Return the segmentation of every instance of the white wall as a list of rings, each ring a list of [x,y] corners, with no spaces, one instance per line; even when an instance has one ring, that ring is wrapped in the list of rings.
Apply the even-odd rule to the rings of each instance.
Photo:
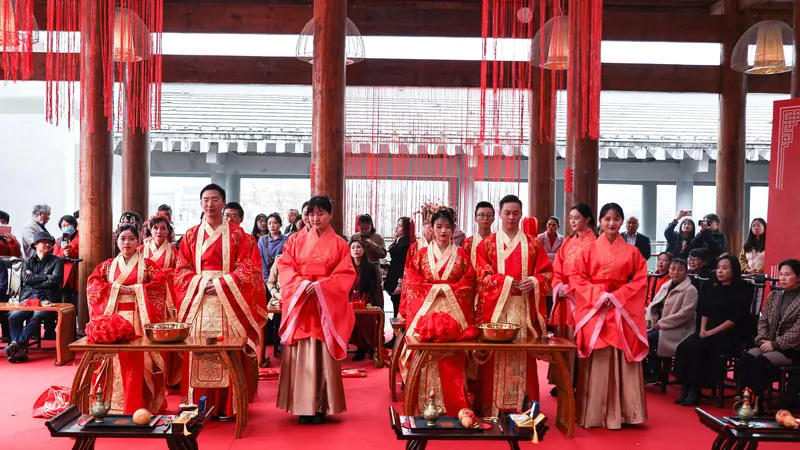
[[[45,203],[52,207],[52,216],[48,229],[52,234],[57,232],[57,219],[64,214],[72,214],[78,207],[78,181],[77,154],[79,146],[79,133],[77,128],[70,131],[65,125],[56,127],[47,123],[45,117],[45,82],[24,82],[14,83],[0,82],[0,209],[10,213],[13,230],[19,230],[30,217],[33,205]]]

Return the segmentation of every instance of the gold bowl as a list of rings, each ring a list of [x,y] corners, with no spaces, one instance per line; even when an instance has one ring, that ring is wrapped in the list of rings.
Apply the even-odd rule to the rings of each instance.
[[[515,340],[520,330],[520,326],[514,324],[504,323],[486,323],[478,326],[480,332],[479,335],[479,339],[483,341],[501,343],[507,343]]]
[[[145,334],[150,341],[158,343],[176,343],[184,341],[188,337],[190,329],[190,325],[185,323],[175,322],[166,322],[164,323],[154,323],[144,326]]]

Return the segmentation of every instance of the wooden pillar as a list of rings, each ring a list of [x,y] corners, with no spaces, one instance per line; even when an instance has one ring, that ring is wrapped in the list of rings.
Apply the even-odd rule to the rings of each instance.
[[[723,17],[722,70],[720,93],[720,130],[716,164],[717,212],[721,219],[720,230],[727,235],[728,251],[738,252],[743,243],[744,221],[745,157],[746,127],[745,123],[746,103],[746,79],[744,74],[730,69],[732,52],[743,31],[743,19],[739,13],[737,0],[725,0]]]
[[[568,122],[566,152],[566,172],[571,171],[573,176],[572,192],[565,192],[565,217],[569,217],[569,211],[576,203],[587,203],[591,208],[596,216],[598,213],[599,153],[598,140],[586,136],[582,136],[577,122],[586,115],[590,105],[581,101],[580,96],[576,94],[584,88],[584,82],[593,76],[593,69],[589,61],[590,55],[589,42],[581,42],[580,37],[590,38],[591,32],[584,33],[570,32],[569,53],[569,70],[573,72],[573,76],[568,78],[567,86],[568,96],[568,117]],[[580,15],[570,13],[569,18],[569,25],[572,30],[576,30],[585,25],[580,22]]]
[[[799,68],[797,63],[800,59],[800,45],[797,44],[800,43],[800,0],[794,0],[793,13],[793,29],[795,46],[793,46],[794,52],[794,59],[795,63],[792,71],[791,94],[792,99],[800,97],[800,73],[798,73]]]
[[[104,113],[104,57],[100,43],[102,36],[97,39],[85,38],[91,33],[100,33],[101,28],[93,22],[98,15],[94,12],[107,5],[103,0],[83,0],[80,12],[80,28],[82,32],[80,62],[82,71],[89,76],[84,76],[82,106],[80,160],[80,228],[81,234],[79,253],[83,261],[79,266],[79,301],[78,316],[79,328],[83,329],[88,319],[88,311],[85,293],[86,281],[91,273],[99,264],[112,256],[112,197],[111,193],[112,181],[112,135],[109,125],[110,120]]]
[[[344,230],[345,204],[344,198],[345,178],[344,168],[345,104],[345,48],[346,0],[314,0],[314,22],[313,77],[312,150],[313,195],[328,195],[334,202],[334,214],[331,224],[336,232],[342,234]]]
[[[541,229],[546,225],[548,217],[555,214],[556,149],[555,140],[555,105],[553,93],[553,78],[556,74],[552,71],[533,68],[534,76],[531,96],[530,128],[530,141],[528,175],[529,182],[528,191],[529,215],[537,218]]]
[[[124,120],[122,150],[122,210],[136,212],[144,219],[149,218],[149,187],[150,165],[150,152],[149,131],[145,129],[130,124],[126,117]],[[127,63],[125,67],[125,87],[130,89],[139,84],[132,66],[133,63]],[[129,108],[138,108],[142,103],[138,101],[126,102],[126,115],[134,113]],[[150,95],[146,90],[140,95]]]

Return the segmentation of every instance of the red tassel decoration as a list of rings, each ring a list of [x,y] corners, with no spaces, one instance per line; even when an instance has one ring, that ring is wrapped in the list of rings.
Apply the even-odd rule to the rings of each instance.
[[[38,40],[38,28],[34,17],[33,4],[34,0],[0,0],[0,68],[3,74],[2,79],[14,81],[30,79],[33,71],[32,66],[33,46]]]

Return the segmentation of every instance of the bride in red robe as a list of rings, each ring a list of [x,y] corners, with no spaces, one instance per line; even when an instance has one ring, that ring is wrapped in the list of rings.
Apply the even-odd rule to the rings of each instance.
[[[575,336],[580,365],[577,398],[577,423],[583,427],[601,427],[609,429],[620,429],[622,424],[639,424],[647,419],[642,362],[648,353],[648,342],[646,336],[645,306],[647,278],[647,266],[639,250],[620,237],[619,230],[624,220],[622,208],[614,202],[603,206],[599,215],[603,232],[594,243],[586,246],[575,262],[570,281],[575,290]]]
[[[357,276],[350,257],[350,248],[344,239],[336,234],[330,225],[333,208],[330,198],[317,195],[309,200],[307,212],[309,231],[292,235],[286,242],[282,257],[276,261],[283,302],[280,335],[285,348],[282,358],[278,389],[277,407],[298,416],[300,424],[323,423],[326,415],[346,412],[346,406],[340,361],[346,358],[348,341],[355,323],[355,316],[349,301],[349,293]]]
[[[148,224],[150,231],[151,237],[146,238],[139,250],[144,258],[148,259],[161,269],[164,274],[168,288],[167,293],[167,312],[169,320],[174,321],[177,315],[174,299],[173,287],[174,271],[177,261],[177,252],[170,242],[173,231],[172,225],[167,215],[162,212],[149,219]],[[182,377],[182,354],[177,352],[163,352],[162,356],[165,364],[165,372],[168,386],[174,387],[179,385]]]
[[[134,226],[122,226],[117,233],[117,244],[120,251],[119,255],[100,264],[88,279],[87,292],[90,319],[104,315],[119,314],[133,325],[137,335],[144,336],[143,325],[167,321],[167,286],[162,271],[138,252],[139,232]],[[111,399],[111,412],[130,414],[141,408],[146,408],[155,414],[166,409],[165,384],[163,371],[164,363],[159,352],[120,352],[94,374],[93,383],[102,382],[105,397]]]
[[[403,282],[406,298],[407,336],[415,336],[420,318],[435,312],[448,313],[459,325],[463,331],[473,326],[475,274],[466,251],[456,247],[452,241],[455,224],[454,218],[449,211],[443,210],[434,214],[431,219],[434,237],[434,242],[414,254],[406,266]],[[458,352],[451,356],[426,363],[422,369],[421,382],[419,387],[417,408],[420,412],[431,389],[435,390],[439,404],[443,403],[448,414],[456,415],[460,409],[468,407],[466,383],[466,353]],[[401,374],[405,380],[412,355],[412,351],[406,351],[400,358]]]
[[[546,332],[547,296],[552,276],[552,266],[541,243],[536,237],[536,225],[534,220],[527,219],[522,229],[522,204],[518,197],[509,194],[500,201],[501,229],[484,239],[477,247],[477,287],[479,298],[476,314],[479,323],[511,323],[521,326],[516,342],[522,342],[537,338]],[[501,411],[519,412],[526,392],[532,400],[539,397],[537,362],[535,357],[524,352],[495,352],[479,367],[478,378],[479,387],[476,393],[476,413],[495,416]]]

